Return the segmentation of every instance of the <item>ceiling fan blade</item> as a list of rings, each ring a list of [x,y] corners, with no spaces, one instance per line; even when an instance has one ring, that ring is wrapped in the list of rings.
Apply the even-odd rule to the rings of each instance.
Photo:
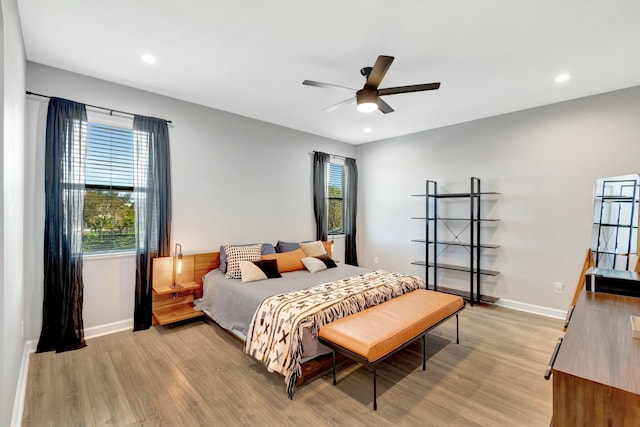
[[[436,82],[438,83],[423,84],[403,86],[397,87],[378,89],[378,96],[406,93],[439,89],[440,85],[440,82]]]
[[[383,113],[385,114],[389,113],[394,112],[394,109],[388,104],[380,98],[378,98],[378,102],[377,102],[379,110]]]
[[[322,88],[333,89],[351,93],[354,93],[358,90],[336,85],[319,82],[307,80],[304,80],[302,84],[305,85],[318,87]]]
[[[377,59],[370,74],[367,79],[366,86],[371,87],[377,89],[388,70],[392,63],[395,57],[380,55]]]
[[[353,97],[343,101],[325,108],[320,111],[329,112],[330,112],[350,103],[354,102],[356,98],[354,97]]]

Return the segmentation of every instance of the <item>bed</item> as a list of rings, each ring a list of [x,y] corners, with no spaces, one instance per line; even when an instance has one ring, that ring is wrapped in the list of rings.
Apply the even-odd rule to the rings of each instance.
[[[371,270],[349,265],[338,264],[337,268],[328,269],[311,275],[308,271],[297,271],[282,273],[283,277],[258,282],[244,283],[239,279],[226,279],[225,274],[219,269],[212,270],[203,277],[203,298],[196,301],[196,309],[203,311],[220,326],[232,333],[244,342],[256,311],[263,300],[270,296],[298,290],[327,282],[331,282],[366,273]],[[327,347],[321,345],[315,340],[308,339],[305,343],[304,361],[330,351]]]
[[[313,272],[305,268],[281,272],[281,276],[253,282],[244,282],[240,279],[231,278],[219,268],[209,271],[202,277],[203,297],[195,302],[195,308],[204,312],[220,326],[233,334],[245,343],[245,352],[264,363],[269,371],[284,375],[289,397],[293,396],[295,386],[303,376],[302,364],[332,350],[317,341],[317,332],[323,324],[362,310],[413,290],[426,287],[420,278],[382,271],[374,271],[354,266],[334,263],[332,267]],[[262,254],[257,258],[277,257],[281,255]],[[286,251],[282,256],[293,257],[293,251]],[[283,270],[282,257],[278,262],[278,269]],[[316,257],[326,259],[327,254]],[[265,261],[253,261],[258,264]]]

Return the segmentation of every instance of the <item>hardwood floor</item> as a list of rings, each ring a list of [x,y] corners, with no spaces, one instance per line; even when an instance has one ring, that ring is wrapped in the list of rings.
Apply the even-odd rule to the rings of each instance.
[[[422,426],[549,426],[552,408],[551,381],[544,381],[543,374],[560,333],[563,321],[485,305],[469,307],[460,314],[460,345],[455,345],[455,320],[451,320],[431,332],[427,339],[427,372],[421,370],[420,341],[392,357],[378,369],[378,411],[372,411],[372,374],[354,363],[338,369],[338,386],[332,386],[330,371],[304,384],[291,401],[287,399],[283,377],[267,372],[263,365],[243,354],[240,343],[209,320],[155,327],[143,332],[122,332],[89,340],[86,349],[58,354],[31,354],[23,422],[23,426],[100,426],[105,425],[128,426],[142,425],[191,426],[277,425]]]

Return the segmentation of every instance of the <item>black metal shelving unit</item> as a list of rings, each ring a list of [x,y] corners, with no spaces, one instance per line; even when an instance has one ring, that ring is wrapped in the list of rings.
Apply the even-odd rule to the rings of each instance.
[[[481,218],[481,211],[482,197],[500,195],[496,192],[482,192],[480,178],[470,177],[470,191],[466,193],[438,193],[438,185],[436,181],[429,180],[425,181],[425,194],[414,194],[413,197],[425,197],[425,217],[411,217],[414,219],[425,220],[425,238],[411,240],[425,244],[425,260],[415,261],[412,264],[426,267],[426,278],[429,279],[429,273],[431,268],[433,279],[433,290],[458,294],[469,300],[471,305],[482,302],[496,302],[495,298],[483,296],[481,292],[481,275],[498,276],[498,271],[481,268],[481,249],[498,249],[499,245],[481,243],[481,224],[499,221],[498,219]],[[438,286],[438,269],[469,272],[469,292]],[[469,231],[469,241],[462,241],[456,236],[451,240],[438,240],[438,223],[448,221],[464,221],[468,223]],[[438,200],[443,199],[469,199],[469,217],[438,217]],[[465,265],[446,264],[438,262],[438,245],[463,247],[469,252],[469,263]]]
[[[596,267],[613,269],[623,266],[617,265],[620,257],[625,270],[629,269],[630,255],[637,255],[638,213],[639,185],[637,179],[602,179],[596,186],[593,239],[592,250]]]

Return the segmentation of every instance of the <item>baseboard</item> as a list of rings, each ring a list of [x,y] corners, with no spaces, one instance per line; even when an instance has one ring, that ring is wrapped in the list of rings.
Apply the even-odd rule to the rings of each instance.
[[[17,427],[21,425],[23,415],[27,381],[29,365],[29,356],[36,351],[37,344],[37,340],[31,340],[24,343],[23,351],[20,369],[14,403],[11,424],[11,426]]]
[[[505,299],[501,298],[494,304],[496,305],[512,309],[531,313],[553,318],[561,319],[565,319],[566,315],[566,310],[562,310],[541,306]]]
[[[84,329],[84,333],[85,339],[90,339],[113,333],[114,333],[126,330],[133,330],[133,319],[126,319],[123,320],[107,324],[92,327]]]
[[[11,425],[13,427],[20,427],[23,416],[29,365],[29,358],[30,354],[35,352],[37,347],[37,340],[25,341],[23,352],[14,402]],[[102,325],[84,329],[85,340],[125,330],[132,330],[133,326],[133,318]]]

